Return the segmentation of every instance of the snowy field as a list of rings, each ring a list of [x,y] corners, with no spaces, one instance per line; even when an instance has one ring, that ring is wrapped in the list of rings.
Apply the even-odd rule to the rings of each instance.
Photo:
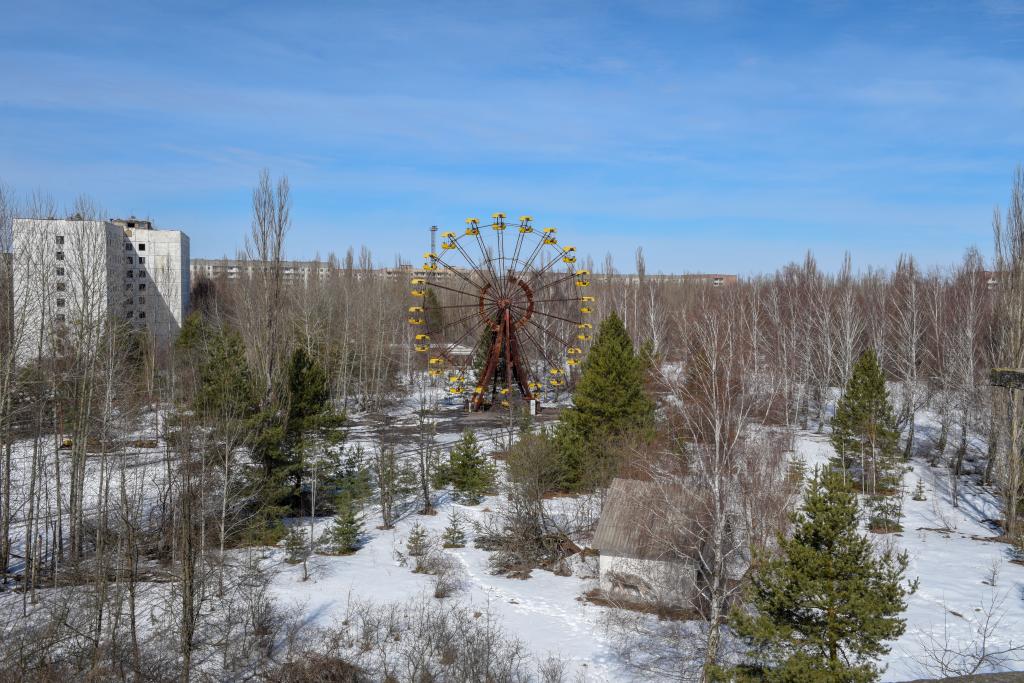
[[[946,470],[915,461],[904,479],[906,494],[902,533],[871,536],[878,544],[893,543],[910,554],[908,577],[921,580],[917,592],[908,599],[907,631],[892,647],[883,681],[900,681],[930,676],[923,664],[927,650],[940,640],[961,648],[979,636],[979,626],[994,604],[1000,623],[992,644],[1024,641],[1024,566],[1012,562],[1008,545],[982,540],[994,536],[993,527],[984,521],[997,515],[991,494],[964,486],[960,508],[950,506]],[[601,620],[606,608],[584,601],[582,595],[597,584],[594,564],[577,562],[573,576],[567,577],[536,569],[526,581],[489,574],[487,563],[489,553],[472,548],[472,530],[467,527],[467,548],[446,550],[456,556],[466,572],[465,590],[448,599],[463,601],[479,611],[487,610],[512,634],[523,640],[536,656],[555,653],[570,661],[585,681],[630,680],[637,675],[618,661]],[[478,519],[501,501],[494,497],[475,507],[457,505],[445,498],[440,501],[437,516],[408,515],[389,531],[378,530],[379,518],[367,517],[368,542],[358,553],[345,557],[315,556],[310,580],[303,582],[301,566],[285,565],[283,549],[269,554],[267,563],[278,571],[273,586],[281,599],[301,607],[315,623],[327,625],[342,612],[350,595],[382,602],[399,601],[432,591],[432,577],[414,573],[397,558],[413,525],[418,522],[434,534],[441,534],[453,504],[467,520]],[[834,452],[827,436],[799,432],[794,455],[810,467],[825,463]],[[926,501],[910,500],[919,478],[924,482]],[[316,521],[318,533],[330,524],[330,518]],[[1024,661],[1019,660],[1006,665],[1024,670]],[[994,566],[997,574],[995,586],[990,585]]]
[[[506,631],[521,640],[537,659],[553,653],[568,661],[570,676],[589,681],[634,680],[638,675],[617,658],[612,637],[601,625],[608,609],[585,601],[583,595],[596,585],[596,561],[574,561],[571,577],[536,569],[525,581],[490,574],[487,551],[474,549],[472,524],[502,503],[494,496],[475,506],[457,505],[442,493],[437,502],[437,516],[406,514],[392,530],[381,530],[379,513],[373,507],[365,512],[365,545],[355,554],[341,557],[314,555],[309,562],[310,578],[303,580],[303,566],[286,564],[284,548],[264,549],[262,566],[273,574],[272,591],[284,606],[300,609],[309,625],[329,626],[344,615],[348,601],[404,602],[421,595],[433,596],[433,576],[418,574],[400,557],[411,528],[417,522],[439,537],[454,507],[463,518],[468,547],[444,550],[456,558],[464,573],[462,588],[449,598],[493,619]],[[914,459],[904,477],[905,495],[902,533],[871,536],[879,546],[891,543],[909,554],[908,578],[919,578],[919,589],[908,601],[906,633],[892,647],[883,681],[899,681],[933,676],[925,666],[928,651],[942,642],[961,650],[980,637],[985,619],[999,622],[988,643],[997,649],[1024,641],[1024,567],[1006,544],[989,541],[997,532],[989,520],[999,515],[990,492],[962,483],[960,507],[951,506],[948,475],[945,467],[932,467],[924,459]],[[385,436],[399,450],[415,431],[420,398],[411,396],[383,420],[364,415],[351,415],[348,447],[371,447]],[[436,439],[443,449],[458,439],[464,427],[473,427],[485,451],[499,448],[507,433],[498,420],[464,416],[457,405],[441,406]],[[162,480],[161,448],[134,450],[126,486],[142,495]],[[793,456],[811,467],[825,463],[833,453],[827,435],[798,432]],[[918,434],[922,440],[936,428],[929,415],[920,416]],[[320,518],[313,522],[317,536],[329,527],[333,518]],[[1003,662],[1005,668],[1024,670],[1024,659]],[[923,484],[925,501],[912,500],[919,479]],[[287,523],[307,529],[309,519],[291,519]],[[94,480],[99,463],[90,461],[88,479]],[[28,482],[16,476],[14,484],[19,491]],[[95,500],[96,487],[88,487],[87,500]],[[566,499],[554,499],[551,505],[567,505]],[[984,445],[974,441],[972,448],[978,451]],[[19,455],[28,456],[22,444]]]

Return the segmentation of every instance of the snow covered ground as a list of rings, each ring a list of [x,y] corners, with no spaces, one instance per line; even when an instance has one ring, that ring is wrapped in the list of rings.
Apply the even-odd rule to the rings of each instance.
[[[349,599],[399,603],[433,591],[433,577],[415,573],[399,559],[412,525],[419,522],[432,534],[440,535],[453,507],[466,519],[467,548],[448,550],[465,570],[464,588],[449,598],[491,615],[506,631],[522,640],[537,658],[556,653],[570,662],[570,674],[589,681],[631,680],[636,674],[617,659],[611,637],[601,626],[607,608],[584,601],[583,594],[597,583],[594,563],[576,562],[573,576],[560,576],[538,569],[526,580],[491,575],[488,566],[489,553],[473,548],[471,523],[502,503],[496,496],[476,506],[457,505],[442,494],[436,516],[407,515],[391,530],[382,530],[374,509],[366,512],[366,545],[353,555],[340,557],[315,555],[310,561],[311,578],[304,581],[302,566],[285,564],[283,548],[266,549],[264,566],[274,572],[273,592],[284,604],[300,606],[309,623],[326,626],[342,616]],[[920,579],[918,591],[908,599],[906,632],[892,647],[883,681],[900,681],[934,675],[924,667],[928,651],[943,641],[953,649],[965,649],[980,636],[979,627],[992,614],[1000,621],[988,642],[997,648],[1024,643],[1024,565],[1014,561],[1009,545],[988,540],[997,534],[989,519],[999,516],[992,493],[964,482],[959,508],[951,505],[947,470],[916,458],[903,478],[906,491],[902,533],[871,536],[879,545],[892,543],[909,554],[908,577]],[[383,435],[392,434],[397,449],[415,427],[418,400],[413,395],[392,411],[393,417],[383,426],[362,415],[353,415],[349,445],[373,446]],[[464,426],[472,426],[485,449],[498,447],[504,437],[504,429],[493,420],[478,423],[450,405],[439,425],[437,440],[444,447],[457,440]],[[137,449],[132,469],[134,489],[152,489],[163,473],[159,461],[161,449]],[[833,453],[827,435],[799,431],[793,453],[810,467],[826,462]],[[935,428],[929,415],[919,418],[919,437]],[[924,485],[925,501],[911,500],[919,479]],[[325,517],[315,521],[317,535],[334,520]],[[1024,659],[1004,662],[1005,667],[1024,671]],[[305,527],[309,520],[296,519],[289,522]],[[90,463],[89,479],[93,479],[95,463]],[[16,477],[16,490],[25,484]]]

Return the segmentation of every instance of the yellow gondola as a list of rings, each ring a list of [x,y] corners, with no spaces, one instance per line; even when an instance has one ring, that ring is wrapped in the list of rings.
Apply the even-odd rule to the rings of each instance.
[[[509,393],[509,389],[506,387],[500,390],[500,394],[505,395],[506,395]]]
[[[482,386],[476,386],[473,393],[478,394],[482,394],[484,391],[484,387]]]
[[[479,224],[479,219],[470,217],[472,218],[467,218],[465,221],[466,224]]]
[[[428,263],[424,263],[422,269],[426,271],[435,271],[437,270],[437,266],[433,264]]]
[[[557,238],[553,237],[546,237],[543,241],[544,244],[549,245],[557,245]]]
[[[574,257],[569,256],[567,257],[563,257],[562,259],[563,263],[570,264],[572,264],[576,262],[576,258]]]
[[[578,355],[582,354],[582,349],[579,347],[569,347],[567,350],[567,354],[572,355]]]
[[[432,377],[437,377],[441,375],[442,371],[438,369],[432,369],[428,370],[428,375]]]
[[[457,248],[456,244],[452,243],[444,242],[441,245],[443,250],[449,250]]]
[[[553,227],[548,227],[543,229],[543,232],[547,234],[552,234],[557,232],[557,228]]]
[[[437,254],[432,252],[427,252],[423,254],[423,258],[426,259],[435,259],[437,258]]]
[[[465,381],[465,377],[460,375],[451,375],[447,378],[450,383],[460,383]]]
[[[418,341],[427,341],[431,340],[429,334],[423,333],[415,335],[415,339]]]
[[[506,400],[502,400],[501,402],[501,406],[504,407],[509,407],[510,405],[508,401]]]
[[[464,392],[464,389],[461,387],[448,387],[448,392],[452,394],[460,394]]]
[[[423,290],[411,290],[411,296],[421,298],[425,296],[425,291]]]
[[[408,323],[412,325],[423,325],[425,324],[425,320],[420,318],[417,318],[411,317],[408,319]]]
[[[562,370],[558,368],[551,368],[548,372],[552,375],[558,375],[562,374]]]
[[[520,222],[524,223],[532,221],[532,216],[525,215],[519,217]]]
[[[445,361],[443,357],[432,357],[427,361],[431,365],[443,365]]]
[[[575,252],[576,248],[573,246],[565,246],[562,248],[563,252]]]
[[[415,278],[411,279],[410,284],[415,285],[425,285],[427,281],[423,278]]]
[[[534,230],[532,226],[524,225],[519,228],[519,232],[522,233],[532,233],[535,231]]]
[[[530,391],[534,391],[539,390],[542,386],[541,382],[537,382],[533,381],[535,382],[529,382],[528,384],[528,388]]]
[[[582,296],[581,299],[582,302],[595,302],[596,300],[594,296]]]
[[[573,273],[577,276],[586,276],[590,275],[590,271],[589,270],[581,269],[583,270],[578,270]]]
[[[564,381],[556,379],[552,379],[548,382],[553,386],[560,386],[564,385]]]
[[[578,287],[586,287],[590,286],[590,281],[588,280],[576,280],[574,284]]]
[[[580,307],[579,311],[584,314],[590,314],[592,311],[592,309],[588,307]]]
[[[447,231],[441,234],[442,238],[453,239],[457,236],[455,233],[451,231]]]
[[[420,306],[412,306],[408,308],[408,312],[411,313],[420,313],[424,312],[424,308]]]
[[[580,335],[577,335],[577,338],[582,341],[588,341],[591,339],[591,335],[582,334],[578,334]]]
[[[594,326],[590,323],[584,322],[580,323],[576,326],[580,329],[592,329],[593,327]]]
[[[465,231],[467,235],[475,236],[480,234],[479,228],[474,225],[469,226],[471,227],[467,227],[466,231]]]
[[[502,219],[506,218],[506,214],[502,212],[500,212],[492,214],[492,218],[495,219]]]
[[[431,349],[429,344],[425,344],[423,345],[416,345],[414,349],[418,352],[427,352]]]
[[[567,363],[570,366],[574,366],[581,362],[576,359],[569,359],[568,358]]]

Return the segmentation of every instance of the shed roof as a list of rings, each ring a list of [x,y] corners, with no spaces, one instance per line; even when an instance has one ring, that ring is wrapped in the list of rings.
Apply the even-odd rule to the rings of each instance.
[[[593,540],[593,546],[603,554],[640,559],[665,560],[679,560],[679,539],[686,532],[683,528],[685,494],[680,486],[663,486],[651,481],[615,478],[609,488]]]

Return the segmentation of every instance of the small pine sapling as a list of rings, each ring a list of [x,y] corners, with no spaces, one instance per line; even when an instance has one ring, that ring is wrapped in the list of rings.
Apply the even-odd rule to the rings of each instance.
[[[363,522],[356,503],[349,497],[344,495],[339,497],[336,505],[337,513],[333,524],[325,535],[324,544],[327,551],[332,554],[344,555],[356,552],[360,547],[360,543],[363,531]]]
[[[914,492],[911,498],[916,501],[925,501],[926,499],[925,491],[923,481],[920,479],[918,479]]]
[[[417,558],[425,556],[429,550],[429,538],[426,529],[418,522],[414,524],[406,541],[406,551],[408,556]]]
[[[449,523],[442,535],[443,548],[465,548],[466,540],[461,518],[455,510],[453,509],[449,517]]]
[[[297,527],[293,527],[288,532],[285,538],[285,545],[286,555],[285,562],[289,564],[299,564],[307,559],[309,550],[307,545],[305,533]]]

